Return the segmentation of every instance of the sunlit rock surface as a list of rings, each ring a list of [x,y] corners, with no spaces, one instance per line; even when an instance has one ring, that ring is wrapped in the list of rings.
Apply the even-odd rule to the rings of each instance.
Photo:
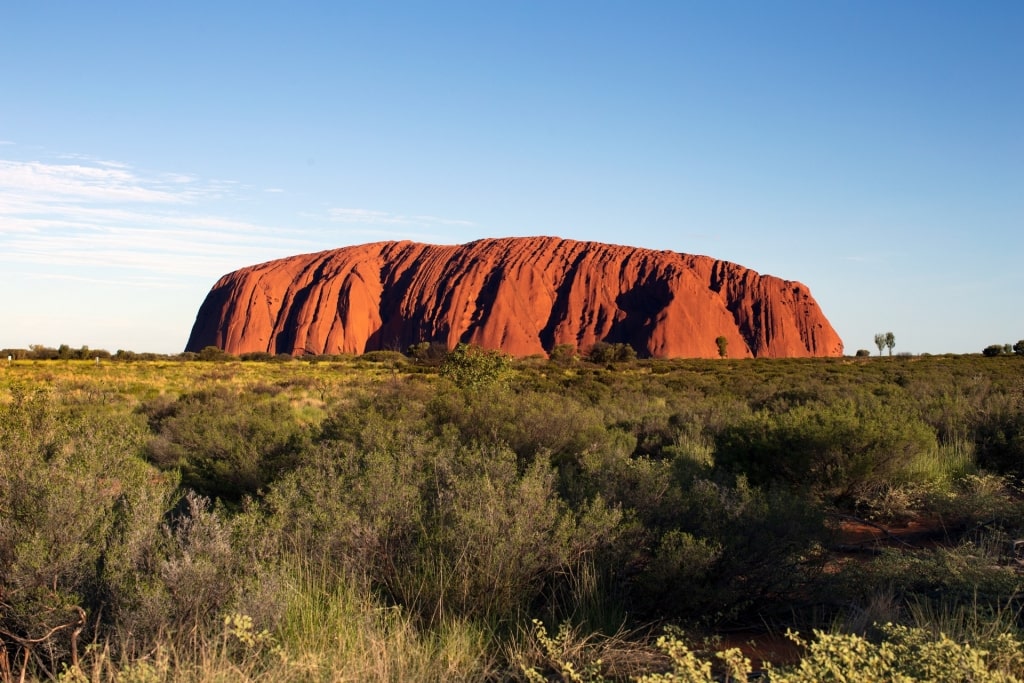
[[[726,337],[728,357],[842,356],[842,342],[804,284],[757,273],[742,266],[708,257],[551,237],[486,239],[456,246],[422,244],[407,241],[373,243],[286,258],[243,268],[220,278],[199,310],[186,350],[216,346],[230,353],[359,354],[372,350],[402,350],[420,341],[437,341],[450,347],[462,341],[520,356],[547,353],[557,344],[570,344],[584,351],[597,342],[628,343],[643,357],[718,357],[717,337]]]

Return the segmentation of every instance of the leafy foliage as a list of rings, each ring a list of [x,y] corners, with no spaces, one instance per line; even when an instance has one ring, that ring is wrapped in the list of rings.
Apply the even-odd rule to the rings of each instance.
[[[637,358],[636,350],[630,345],[625,343],[618,343],[598,342],[592,346],[587,355],[587,360],[593,363],[603,364],[631,362]]]
[[[716,461],[722,466],[747,473],[757,483],[780,481],[831,501],[854,500],[886,482],[905,481],[911,477],[913,462],[937,447],[934,434],[928,427],[905,412],[874,398],[865,397],[859,402],[841,400],[826,405],[815,403],[797,406],[779,413],[763,410],[724,430],[716,441]]]
[[[308,436],[295,419],[291,407],[285,402],[272,396],[238,395],[224,388],[186,394],[171,402],[158,400],[143,407],[155,434],[146,449],[148,459],[161,468],[180,470],[183,484],[205,495],[237,502],[245,495],[257,492],[282,473],[296,464]]]
[[[465,344],[459,344],[445,357],[440,367],[440,375],[451,380],[456,386],[466,389],[474,389],[484,386],[491,385],[508,376],[510,372],[510,360],[506,354],[492,350],[486,350],[476,346]]]

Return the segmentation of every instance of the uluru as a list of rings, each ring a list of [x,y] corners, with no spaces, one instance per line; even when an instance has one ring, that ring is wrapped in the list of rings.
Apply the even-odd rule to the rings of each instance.
[[[549,353],[556,345],[570,345],[584,352],[598,342],[630,344],[641,357],[718,357],[717,337],[726,337],[729,358],[841,356],[844,345],[805,285],[705,256],[551,237],[482,239],[462,245],[436,245],[405,241],[378,242],[289,257],[239,269],[218,279],[201,306],[185,350],[195,352],[212,345],[232,354],[259,352],[299,355],[360,354],[375,350],[403,350],[419,342],[439,342],[451,348],[462,341],[517,356]]]

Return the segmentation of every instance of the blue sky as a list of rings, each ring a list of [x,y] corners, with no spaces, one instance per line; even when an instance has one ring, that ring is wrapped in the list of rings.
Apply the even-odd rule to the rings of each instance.
[[[174,353],[183,349],[200,303],[219,275],[269,259],[372,241],[402,239],[453,244],[489,236],[552,235],[713,256],[808,285],[851,353],[872,346],[875,332],[894,331],[897,352],[964,353],[1024,338],[1024,235],[1024,2],[685,2],[477,2],[95,2],[6,2],[0,8],[0,348],[40,344]]]

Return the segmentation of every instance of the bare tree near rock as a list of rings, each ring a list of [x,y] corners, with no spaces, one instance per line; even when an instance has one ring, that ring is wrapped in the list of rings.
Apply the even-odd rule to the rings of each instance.
[[[886,333],[877,333],[874,338],[875,344],[878,348],[880,356],[881,355],[886,345]]]

